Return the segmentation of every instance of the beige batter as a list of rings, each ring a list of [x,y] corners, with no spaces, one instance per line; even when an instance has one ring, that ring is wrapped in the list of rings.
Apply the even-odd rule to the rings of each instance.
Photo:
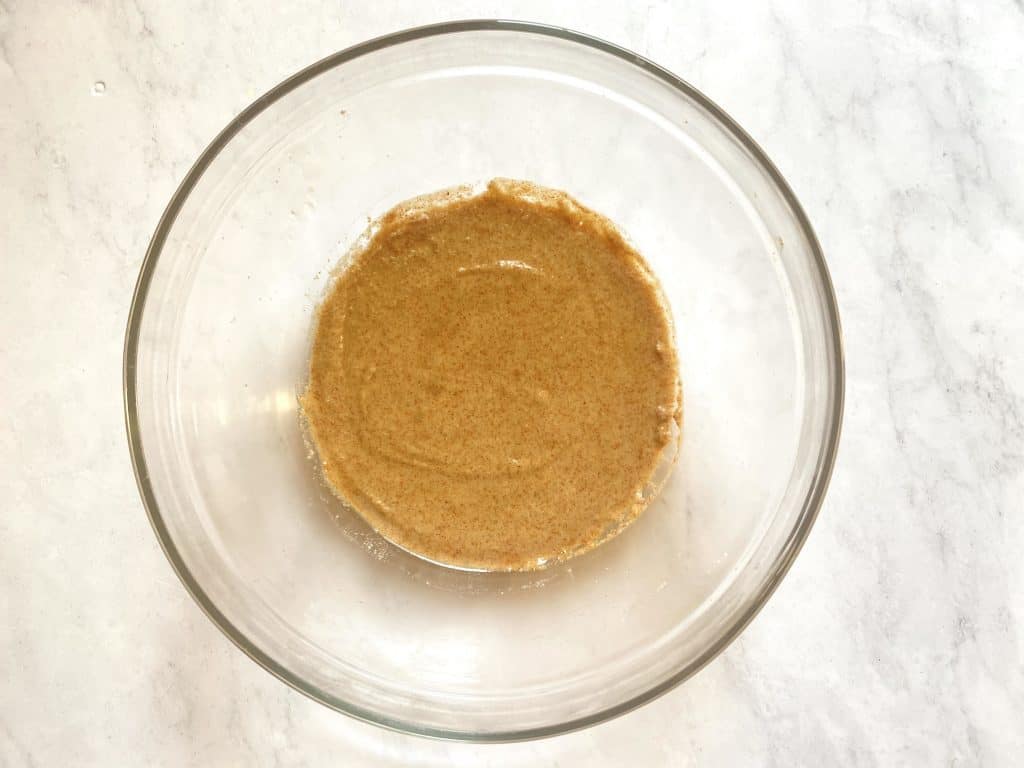
[[[302,406],[329,484],[386,538],[429,559],[468,568],[527,570],[586,551],[617,532],[644,510],[641,494],[674,436],[682,409],[670,320],[651,272],[610,223],[563,193],[522,182],[493,180],[484,192],[450,191],[410,201],[385,214],[368,244],[336,279],[320,310]]]

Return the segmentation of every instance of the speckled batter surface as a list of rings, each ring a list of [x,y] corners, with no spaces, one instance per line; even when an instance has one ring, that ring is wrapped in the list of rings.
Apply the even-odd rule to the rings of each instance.
[[[468,568],[526,570],[586,551],[620,530],[643,510],[653,472],[678,434],[681,400],[671,324],[655,280],[640,255],[627,245],[611,223],[563,193],[522,182],[494,180],[479,194],[453,189],[398,205],[377,222],[372,238],[336,278],[320,309],[302,406],[329,485],[385,537],[432,560]]]

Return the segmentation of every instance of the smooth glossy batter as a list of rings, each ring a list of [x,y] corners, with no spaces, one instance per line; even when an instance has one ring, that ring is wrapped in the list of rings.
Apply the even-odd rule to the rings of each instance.
[[[681,400],[670,320],[653,277],[640,255],[627,245],[611,223],[560,192],[521,182],[494,180],[480,195],[460,189],[419,198],[393,209],[378,222],[373,237],[335,281],[320,310],[303,407],[328,483],[385,537],[432,560],[469,568],[526,570],[585,551],[619,531],[643,510],[651,476],[678,434]]]

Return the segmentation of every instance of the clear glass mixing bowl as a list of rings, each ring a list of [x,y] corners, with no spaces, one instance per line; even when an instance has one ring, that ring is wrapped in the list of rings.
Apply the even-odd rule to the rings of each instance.
[[[416,29],[377,39],[327,58],[285,81],[248,108],[213,141],[173,196],[146,255],[131,310],[125,350],[125,402],[129,441],[139,487],[157,536],[183,583],[214,622],[246,653],[286,683],[337,710],[392,728],[453,739],[502,740],[549,735],[601,721],[651,699],[694,673],[733,639],[769,596],[800,549],[821,503],[835,455],[842,411],[843,371],[837,311],[823,257],[804,213],[778,171],[738,125],[693,87],[633,53],[573,32],[525,23],[473,21]],[[676,469],[652,506],[624,534],[584,556],[533,574],[467,573],[424,562],[383,541],[324,488],[303,435],[295,401],[304,384],[313,315],[333,265],[375,216],[414,195],[497,176],[520,178],[564,190],[619,224],[657,273],[674,316],[685,399],[683,439]]]

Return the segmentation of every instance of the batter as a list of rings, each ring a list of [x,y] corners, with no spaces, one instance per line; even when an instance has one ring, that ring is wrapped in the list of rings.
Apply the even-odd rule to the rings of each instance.
[[[584,552],[618,532],[644,510],[643,490],[677,434],[682,402],[671,325],[655,279],[639,254],[629,247],[611,223],[563,193],[524,182],[495,179],[478,195],[462,189],[417,198],[393,209],[377,222],[374,235],[334,282],[320,309],[302,406],[329,485],[387,539],[430,560],[473,569],[529,570]]]

